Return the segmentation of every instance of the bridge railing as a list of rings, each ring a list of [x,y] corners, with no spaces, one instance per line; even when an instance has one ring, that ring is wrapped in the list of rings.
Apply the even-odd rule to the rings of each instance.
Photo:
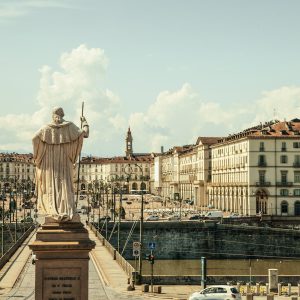
[[[122,268],[129,278],[130,276],[131,280],[133,277],[133,273],[134,275],[136,271],[135,269],[131,264],[127,262],[123,256],[111,245],[109,241],[108,242],[102,234],[101,236],[101,234],[92,223],[88,223],[90,228],[95,234],[102,243],[103,246],[105,246],[112,256],[114,260],[118,261],[117,262]]]
[[[6,264],[16,251],[35,228],[36,228],[34,224],[28,228],[23,234],[16,242],[15,244],[8,249],[0,259],[0,269],[2,269],[5,264]]]

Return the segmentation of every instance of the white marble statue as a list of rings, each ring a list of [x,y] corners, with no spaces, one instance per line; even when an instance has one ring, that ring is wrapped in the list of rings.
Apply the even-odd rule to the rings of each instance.
[[[71,221],[77,221],[78,216],[76,210],[74,199],[74,188],[73,184],[74,176],[73,174],[74,166],[82,148],[83,139],[89,136],[89,128],[85,118],[81,116],[82,126],[83,129],[78,128],[74,123],[63,120],[64,112],[62,108],[58,107],[53,109],[52,118],[53,122],[44,126],[37,132],[33,138],[33,154],[36,167],[36,187],[39,211],[60,222]]]

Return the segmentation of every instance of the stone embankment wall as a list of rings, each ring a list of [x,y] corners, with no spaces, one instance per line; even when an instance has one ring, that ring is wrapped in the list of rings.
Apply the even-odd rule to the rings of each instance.
[[[155,255],[156,259],[176,259],[180,260],[189,259],[199,259],[203,256],[210,258],[216,259],[273,258],[300,258],[300,230],[279,229],[264,227],[218,224],[211,222],[181,222],[144,222],[144,236],[143,241],[144,247],[143,254],[148,253],[148,243],[152,242],[156,243]],[[128,242],[123,255],[126,259],[132,259],[132,245],[133,241],[139,241],[139,223],[135,228],[133,234],[129,236],[130,231],[132,226],[132,222],[122,222],[120,232],[120,244],[122,250],[126,242]],[[108,227],[108,236],[112,235],[110,241],[115,248],[117,245],[117,238],[118,236],[115,225],[115,231],[111,234],[113,225],[111,221]],[[105,225],[102,234],[105,235]]]

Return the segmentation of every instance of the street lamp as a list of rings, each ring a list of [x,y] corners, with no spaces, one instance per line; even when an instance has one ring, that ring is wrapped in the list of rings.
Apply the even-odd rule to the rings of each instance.
[[[142,268],[143,246],[143,225],[144,219],[143,215],[144,207],[144,201],[143,197],[144,191],[145,190],[141,189],[141,193],[142,197],[141,198],[140,217],[140,234],[139,238],[140,246],[139,267],[139,273],[140,279],[142,276]],[[143,169],[141,165],[135,164],[141,171],[142,177],[141,186],[144,187],[144,181]]]
[[[1,228],[2,226],[1,235],[1,240],[2,244],[1,245],[1,256],[5,255],[4,254],[4,232],[5,216],[5,208],[4,203],[6,196],[3,192],[5,190],[1,190],[2,194],[0,196],[2,200],[2,224]]]

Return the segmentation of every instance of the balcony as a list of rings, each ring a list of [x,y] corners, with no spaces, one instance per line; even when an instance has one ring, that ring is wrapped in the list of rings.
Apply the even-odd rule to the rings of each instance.
[[[298,168],[300,168],[300,161],[297,161],[293,163],[293,167]]]
[[[256,186],[265,187],[269,186],[272,184],[270,182],[262,181],[258,182],[256,182]]]
[[[277,182],[277,186],[281,186],[288,187],[293,186],[293,182],[292,182],[280,181],[282,182]]]
[[[267,165],[268,164],[264,161],[259,161],[258,164],[259,167],[266,167]]]
[[[282,152],[286,152],[287,150],[288,149],[284,147],[282,148],[281,149]]]

